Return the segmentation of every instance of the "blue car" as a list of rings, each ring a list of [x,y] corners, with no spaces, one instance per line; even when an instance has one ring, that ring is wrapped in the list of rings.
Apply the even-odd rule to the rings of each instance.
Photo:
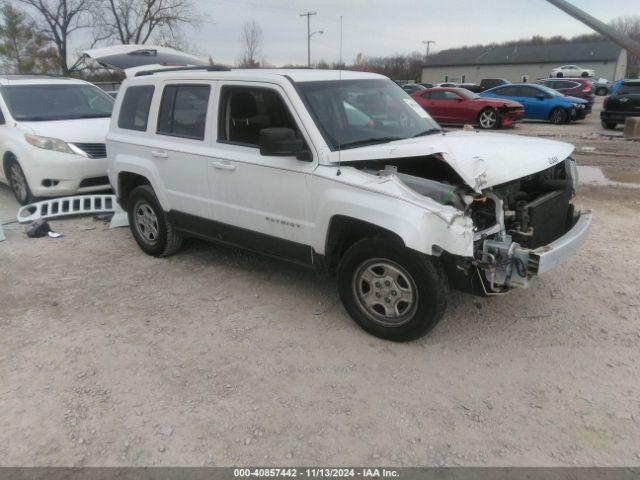
[[[484,97],[508,99],[521,103],[525,110],[525,119],[547,120],[554,124],[560,124],[585,118],[587,114],[591,113],[591,107],[587,101],[579,98],[566,96],[557,91],[542,85],[525,83],[498,86],[479,94]]]

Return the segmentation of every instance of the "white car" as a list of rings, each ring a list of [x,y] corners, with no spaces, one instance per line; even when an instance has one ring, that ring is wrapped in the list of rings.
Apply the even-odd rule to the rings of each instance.
[[[11,187],[19,203],[24,205],[39,197],[49,197],[104,190],[110,188],[106,173],[107,163],[105,147],[105,139],[114,100],[99,88],[87,82],[75,79],[43,76],[0,76],[0,153],[2,160],[0,167],[0,182],[7,184]]]
[[[267,70],[201,71],[192,70],[144,74],[125,80],[119,92],[107,139],[109,178],[121,206],[127,210],[132,233],[140,248],[149,255],[164,256],[178,251],[183,237],[193,236],[248,249],[336,275],[339,293],[346,310],[361,327],[379,337],[399,341],[415,339],[429,331],[444,314],[449,287],[481,295],[501,295],[512,289],[529,286],[537,275],[547,273],[575,253],[585,240],[592,214],[578,212],[571,203],[577,179],[572,145],[551,140],[500,134],[459,131],[447,133],[408,95],[385,76],[361,72],[304,70]]]
[[[581,78],[594,77],[595,75],[595,71],[591,69],[585,69],[576,65],[566,65],[555,68],[551,71],[550,78],[570,78],[583,77]]]

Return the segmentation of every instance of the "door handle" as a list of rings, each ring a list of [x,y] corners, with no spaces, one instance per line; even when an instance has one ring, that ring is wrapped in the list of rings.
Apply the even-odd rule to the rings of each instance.
[[[168,158],[168,153],[162,150],[151,150],[151,156],[155,158]]]
[[[226,162],[215,161],[211,162],[212,166],[217,169],[224,170],[232,171],[236,170],[236,166],[232,164],[227,162]]]

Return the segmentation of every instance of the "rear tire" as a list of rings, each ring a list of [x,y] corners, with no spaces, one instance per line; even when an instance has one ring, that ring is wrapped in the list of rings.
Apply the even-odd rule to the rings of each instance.
[[[567,123],[569,118],[569,116],[566,111],[562,108],[556,107],[550,112],[549,119],[550,122],[557,125]]]
[[[598,96],[606,96],[608,92],[608,89],[605,87],[600,87],[596,89],[595,94]]]
[[[601,124],[603,128],[609,130],[613,130],[617,127],[617,123],[611,122],[601,121]]]
[[[564,76],[562,72],[558,72],[556,76],[558,78],[563,78],[563,76]]]
[[[127,201],[129,222],[132,233],[140,248],[147,254],[158,257],[168,256],[178,251],[182,242],[182,237],[174,228],[166,213],[162,208],[151,186],[143,184],[132,191]]]
[[[484,108],[480,113],[477,120],[478,124],[481,129],[494,129],[499,128],[500,124],[500,118],[497,112],[494,108]]]
[[[35,198],[32,193],[25,174],[20,165],[15,157],[11,157],[6,163],[6,177],[17,201],[22,205],[26,205],[33,202]]]
[[[446,275],[436,260],[408,249],[399,242],[389,239],[365,239],[358,242],[348,249],[338,266],[338,281],[339,295],[346,310],[358,325],[371,334],[380,338],[393,341],[410,341],[421,337],[427,333],[438,323],[446,308],[448,292],[448,285]]]

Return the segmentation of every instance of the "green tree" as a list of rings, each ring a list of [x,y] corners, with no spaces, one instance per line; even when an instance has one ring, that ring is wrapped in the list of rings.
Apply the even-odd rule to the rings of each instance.
[[[0,62],[4,71],[8,73],[48,73],[57,70],[56,53],[49,42],[42,34],[38,33],[35,23],[22,12],[8,3],[0,5]]]

